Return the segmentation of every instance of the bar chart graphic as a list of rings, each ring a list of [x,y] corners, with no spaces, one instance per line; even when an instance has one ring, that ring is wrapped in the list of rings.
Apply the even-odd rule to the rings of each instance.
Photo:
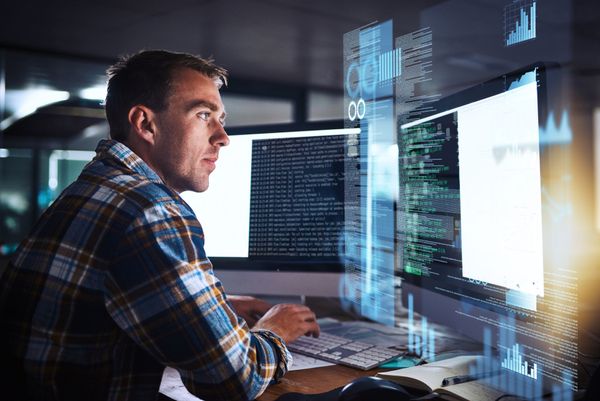
[[[524,375],[517,369],[502,369],[506,363],[510,360],[507,366],[516,366],[519,359],[516,362],[512,360],[512,353],[510,358],[505,358],[504,361],[500,361],[498,356],[494,353],[492,343],[492,335],[491,328],[485,327],[483,334],[483,358],[479,359],[475,364],[469,367],[469,374],[478,378],[487,385],[502,391],[502,392],[527,399],[541,399],[543,392],[543,381],[535,379],[530,375]],[[501,341],[512,337],[512,333],[501,333],[508,330],[506,327],[500,327],[500,333]],[[541,376],[541,369],[534,363],[536,375]],[[522,356],[519,362],[523,365]]]
[[[407,347],[409,351],[417,355],[421,356],[421,358],[430,362],[435,360],[435,332],[433,328],[428,326],[428,322],[425,316],[421,316],[420,331],[416,324],[414,314],[414,298],[412,294],[408,294],[408,342]]]
[[[501,366],[514,372],[524,375],[533,379],[538,379],[537,363],[534,363],[530,365],[527,361],[523,359],[519,349],[519,343],[513,345],[513,347],[507,350],[506,356],[502,362]]]
[[[506,6],[504,14],[505,20],[505,44],[507,47],[529,40],[536,38],[537,32],[537,28],[536,15],[537,17],[536,1],[528,0],[517,0]]]
[[[379,62],[379,82],[388,81],[401,75],[402,62],[401,57],[401,50],[402,49],[399,48],[386,52],[380,55]]]

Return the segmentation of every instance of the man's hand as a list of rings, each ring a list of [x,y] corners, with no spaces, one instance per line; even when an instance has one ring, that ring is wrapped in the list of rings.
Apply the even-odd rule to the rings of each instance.
[[[319,336],[320,330],[315,314],[307,307],[303,305],[287,304],[278,304],[270,309],[255,325],[253,329],[265,329],[273,332],[282,338],[286,343],[290,343],[294,341],[302,335],[311,335],[315,337]]]
[[[244,296],[228,295],[227,298],[231,304],[236,313],[244,319],[250,327],[253,327],[256,323],[273,305],[259,299],[249,296]]]

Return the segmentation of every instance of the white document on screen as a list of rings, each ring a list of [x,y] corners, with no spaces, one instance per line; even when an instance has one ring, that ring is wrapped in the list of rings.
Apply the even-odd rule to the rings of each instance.
[[[542,203],[537,102],[537,88],[534,82],[458,109],[458,133],[462,251],[463,277],[493,284],[535,296],[544,296],[542,224]]]

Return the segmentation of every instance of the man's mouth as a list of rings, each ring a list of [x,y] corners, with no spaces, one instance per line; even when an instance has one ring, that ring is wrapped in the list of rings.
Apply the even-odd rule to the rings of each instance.
[[[214,169],[216,167],[216,163],[218,158],[216,157],[206,157],[208,158],[204,158],[203,161],[204,162]]]

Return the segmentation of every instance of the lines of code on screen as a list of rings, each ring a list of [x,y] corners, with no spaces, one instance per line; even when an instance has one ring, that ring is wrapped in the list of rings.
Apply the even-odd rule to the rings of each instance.
[[[459,177],[458,170],[458,146],[456,113],[452,113],[403,130],[399,139],[401,151],[400,182],[402,197],[405,201],[398,211],[398,237],[404,244],[401,255],[404,272],[419,276],[432,276],[432,281],[445,277],[446,274],[459,275],[462,268],[461,258]]]
[[[254,140],[252,146],[252,172],[250,216],[249,256],[274,257],[310,257],[325,258],[338,256],[338,245],[344,222],[344,135]]]

